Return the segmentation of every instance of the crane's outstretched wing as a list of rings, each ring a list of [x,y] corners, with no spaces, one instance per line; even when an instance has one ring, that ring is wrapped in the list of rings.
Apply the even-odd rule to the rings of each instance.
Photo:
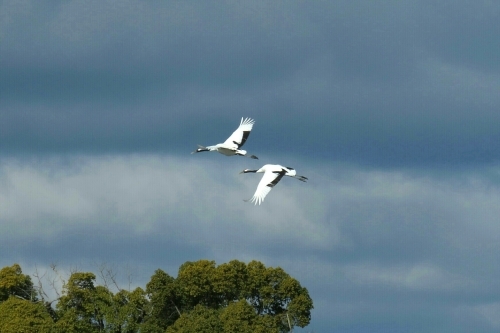
[[[255,122],[253,119],[249,118],[242,118],[240,125],[224,143],[224,144],[231,145],[236,145],[238,149],[243,146],[246,141]]]
[[[259,204],[259,205],[263,202],[265,197],[271,190],[283,177],[286,173],[286,170],[282,169],[281,171],[266,171],[263,176],[257,187],[256,191],[251,199],[243,200],[247,202],[249,201],[255,204],[255,205]]]

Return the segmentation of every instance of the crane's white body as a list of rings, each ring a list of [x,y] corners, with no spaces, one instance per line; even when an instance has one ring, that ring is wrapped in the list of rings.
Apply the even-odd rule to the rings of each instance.
[[[251,199],[246,200],[244,201],[249,201],[257,205],[262,203],[267,195],[276,184],[280,181],[283,176],[287,176],[292,177],[304,182],[309,178],[297,175],[295,170],[293,168],[276,165],[267,164],[257,170],[244,169],[241,173],[264,173],[262,178],[257,187],[256,191]]]
[[[224,143],[220,143],[216,145],[210,146],[205,147],[200,145],[198,149],[192,152],[191,154],[206,151],[216,151],[224,155],[229,156],[237,155],[242,156],[246,156],[247,152],[248,151],[240,149],[246,141],[250,133],[255,122],[252,118],[242,118],[239,126]],[[257,159],[256,155],[250,155],[249,158]]]

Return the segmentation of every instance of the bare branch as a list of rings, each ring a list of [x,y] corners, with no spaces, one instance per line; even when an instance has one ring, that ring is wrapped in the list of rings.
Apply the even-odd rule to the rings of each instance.
[[[37,287],[35,287],[42,301],[45,302],[45,299],[49,298],[43,287],[42,280],[45,276],[47,272],[44,272],[43,275],[40,276],[37,265],[35,263],[35,272],[33,273],[33,277],[36,278],[37,282]]]
[[[55,263],[51,263],[50,267],[62,283],[63,286],[66,285],[66,281],[65,280],[61,275],[57,269],[57,265]],[[52,288],[56,294],[58,299],[61,298],[61,294],[58,289],[56,285],[56,278],[54,278],[50,280],[49,279],[49,283]]]
[[[118,284],[116,280],[116,272],[115,272],[111,269],[107,269],[107,271],[108,275],[115,287],[116,287],[118,291],[119,291],[123,290],[118,286]]]
[[[99,272],[99,276],[102,281],[103,285],[109,290],[111,291],[111,287],[112,285],[118,290],[116,291],[120,291],[123,289],[119,287],[119,286],[116,279],[117,274],[114,269],[107,264],[103,263],[99,264],[95,263],[94,264],[97,268]]]
[[[127,271],[127,275],[128,289],[129,293],[131,290],[132,280],[132,276],[133,276],[132,272],[128,264],[127,265],[126,267]]]

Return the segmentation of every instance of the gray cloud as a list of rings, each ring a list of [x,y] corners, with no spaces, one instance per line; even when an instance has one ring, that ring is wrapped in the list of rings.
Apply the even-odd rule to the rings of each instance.
[[[4,160],[1,169],[1,239],[2,265],[10,265],[12,260],[22,261],[29,267],[57,262],[62,268],[81,263],[87,267],[98,262],[137,268],[140,276],[136,282],[145,284],[155,268],[167,266],[175,276],[177,266],[187,260],[207,258],[222,262],[233,259],[246,260],[256,259],[287,270],[309,289],[316,304],[311,329],[326,331],[333,327],[340,330],[399,329],[438,331],[459,330],[463,323],[472,324],[485,332],[494,331],[498,324],[492,315],[499,304],[498,268],[491,264],[499,259],[494,248],[498,242],[497,205],[500,195],[497,168],[450,173],[443,175],[401,170],[397,171],[365,170],[348,165],[307,165],[310,182],[304,184],[291,179],[284,179],[270,194],[262,206],[255,207],[241,200],[252,195],[260,175],[238,175],[238,171],[248,164],[261,162],[244,159],[232,159],[208,155],[184,158],[151,155],[109,156],[79,156],[26,161],[15,159]]]

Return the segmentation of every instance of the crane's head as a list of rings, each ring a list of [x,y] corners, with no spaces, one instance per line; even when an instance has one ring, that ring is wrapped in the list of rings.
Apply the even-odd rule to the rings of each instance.
[[[209,151],[211,150],[210,148],[212,147],[206,147],[199,145],[197,146],[200,147],[191,153],[192,154],[197,153],[205,151]]]
[[[256,173],[257,171],[258,170],[245,169],[244,170],[240,172],[240,174],[243,173]]]

